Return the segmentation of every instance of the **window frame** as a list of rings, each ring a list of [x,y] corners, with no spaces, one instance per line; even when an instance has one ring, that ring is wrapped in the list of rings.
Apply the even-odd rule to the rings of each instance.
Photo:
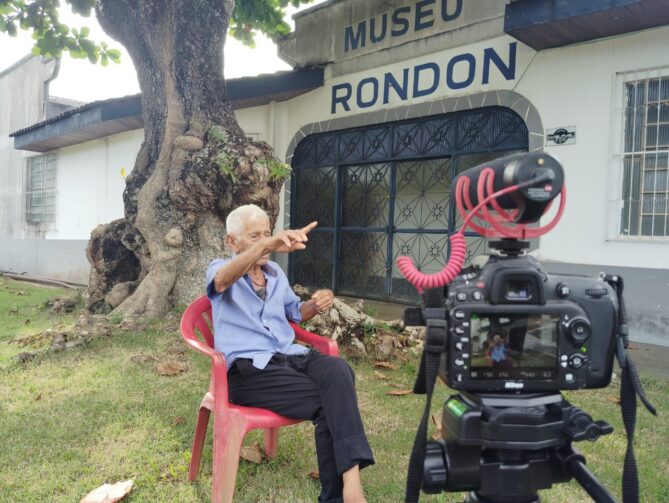
[[[658,172],[667,171],[665,176],[669,176],[669,166],[664,170],[656,167],[646,168],[647,159],[654,156],[655,164],[660,155],[669,155],[669,144],[665,147],[648,149],[646,136],[648,129],[648,83],[655,79],[659,80],[657,100],[651,102],[661,104],[661,87],[663,82],[669,81],[669,66],[663,66],[619,72],[614,75],[612,98],[612,112],[611,145],[613,146],[611,157],[609,210],[607,214],[608,218],[608,239],[613,241],[665,243],[669,244],[669,190],[661,191],[666,193],[664,211],[659,213],[653,208],[651,217],[665,215],[665,235],[659,235],[643,234],[643,216],[648,214],[644,211],[644,194],[657,194],[657,183],[653,183],[653,191],[645,191],[644,186],[644,176],[650,170],[656,177]],[[635,83],[644,83],[644,93],[642,102],[641,135],[638,139],[633,131],[631,136],[632,148],[628,151],[627,146],[628,138],[628,86]],[[635,201],[633,195],[637,194],[638,208],[635,212],[636,226],[636,233],[625,232],[625,217],[623,213],[627,208],[627,227],[632,228],[632,203],[627,204],[626,190],[629,190],[629,201]],[[636,189],[627,186],[635,184],[635,176],[626,174],[627,169],[633,170],[636,158],[641,165]],[[659,108],[657,120],[650,124],[656,126],[658,135],[660,126],[669,124],[660,120]],[[626,159],[630,159],[632,167],[626,168]],[[625,176],[631,176],[628,181]],[[636,117],[636,108],[633,113]]]
[[[24,192],[24,214],[23,221],[29,228],[50,229],[55,226],[57,218],[57,201],[58,157],[55,152],[48,152],[43,154],[26,157]],[[35,172],[37,167],[41,168],[40,179],[40,187],[33,186],[36,174]],[[35,203],[35,198],[41,198],[39,205]],[[36,207],[40,211],[35,211]]]

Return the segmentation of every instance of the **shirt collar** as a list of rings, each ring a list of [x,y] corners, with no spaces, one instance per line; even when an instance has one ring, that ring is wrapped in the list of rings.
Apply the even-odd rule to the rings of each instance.
[[[268,262],[268,263],[263,266],[262,265],[262,270],[271,276],[275,277],[277,276],[277,272],[275,267],[272,262]]]

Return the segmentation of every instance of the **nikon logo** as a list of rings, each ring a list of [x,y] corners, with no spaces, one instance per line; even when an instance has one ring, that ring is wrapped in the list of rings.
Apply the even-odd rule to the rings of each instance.
[[[505,389],[521,389],[524,387],[524,383],[520,382],[505,382]]]

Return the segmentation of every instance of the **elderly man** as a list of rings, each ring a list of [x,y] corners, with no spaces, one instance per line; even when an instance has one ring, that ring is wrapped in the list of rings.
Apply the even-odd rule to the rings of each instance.
[[[216,349],[225,354],[228,370],[229,395],[232,402],[241,405],[265,408],[291,418],[312,420],[315,425],[315,438],[321,486],[320,502],[363,503],[365,500],[358,471],[374,462],[358,410],[353,371],[344,360],[326,355],[293,343],[294,335],[288,321],[305,321],[333,306],[333,293],[329,290],[320,290],[314,293],[309,302],[302,302],[292,290],[282,269],[268,258],[271,252],[291,252],[305,249],[309,232],[317,226],[316,221],[299,230],[284,230],[273,236],[266,212],[254,205],[246,205],[233,210],[227,218],[227,244],[234,253],[232,259],[216,259],[209,265],[206,276],[206,289],[212,305]]]

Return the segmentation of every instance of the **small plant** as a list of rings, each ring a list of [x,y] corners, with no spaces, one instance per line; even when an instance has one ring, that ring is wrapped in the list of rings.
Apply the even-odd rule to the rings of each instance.
[[[265,165],[269,173],[270,179],[281,180],[285,180],[289,178],[291,174],[292,170],[290,165],[273,158],[265,158],[260,160],[261,163]]]
[[[375,323],[375,328],[382,329],[388,332],[397,333],[399,333],[398,332],[397,328],[392,326],[388,323],[384,321],[377,321],[376,325]]]
[[[220,171],[225,175],[229,177],[233,184],[238,182],[233,169],[232,166],[233,163],[231,158],[227,152],[223,151],[216,156],[215,161],[218,166]]]
[[[225,144],[228,142],[228,133],[219,125],[213,125],[208,131],[208,135],[213,138],[219,141],[220,143]]]
[[[376,327],[374,323],[370,322],[365,322],[362,326],[362,330],[365,337],[369,337],[374,335],[376,331]]]
[[[378,313],[378,308],[373,307],[368,305],[369,304],[364,304],[363,307],[363,312],[367,315],[374,318]]]

